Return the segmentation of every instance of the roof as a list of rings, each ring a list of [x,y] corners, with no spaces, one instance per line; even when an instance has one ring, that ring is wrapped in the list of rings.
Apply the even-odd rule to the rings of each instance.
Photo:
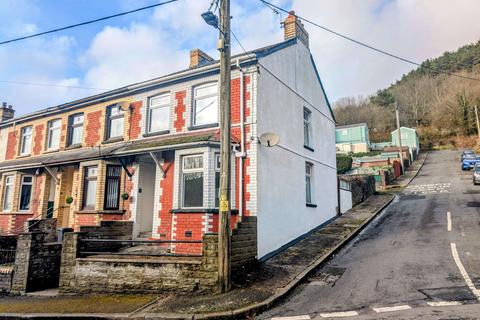
[[[181,78],[211,72],[216,72],[219,67],[219,60],[214,60],[210,62],[194,68],[188,68],[159,77],[118,88],[77,100],[59,105],[42,109],[28,114],[5,121],[0,123],[0,127],[20,121],[26,121],[32,118],[46,116],[45,112],[54,114],[68,109],[72,109],[104,101],[109,99],[118,98],[136,93],[147,89],[169,84],[173,81],[177,81]],[[259,58],[267,56],[287,47],[291,46],[297,43],[297,39],[293,38],[288,40],[271,45],[252,50],[245,53],[238,54],[231,57],[232,62],[241,59],[256,61]]]
[[[365,126],[368,130],[368,124],[366,123],[358,123],[356,124],[351,124],[339,126],[336,126],[336,129],[341,129],[357,127]]]
[[[416,129],[408,127],[401,126],[400,129],[403,130],[408,130],[412,131],[417,132]],[[391,132],[392,133],[397,132],[397,129],[396,129]]]

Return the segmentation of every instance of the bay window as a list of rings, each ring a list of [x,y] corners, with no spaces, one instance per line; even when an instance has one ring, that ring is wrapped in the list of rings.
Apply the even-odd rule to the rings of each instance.
[[[107,165],[106,172],[105,192],[105,196],[104,209],[109,210],[118,210],[119,208],[120,189],[121,175],[121,166],[115,165]]]
[[[156,133],[169,130],[170,116],[170,93],[166,93],[168,94],[164,94],[150,98],[149,101],[148,127],[148,133]]]
[[[31,197],[33,185],[33,176],[29,175],[25,175],[21,177],[20,199],[19,206],[19,210],[22,211],[28,211],[30,208],[31,201]]]
[[[14,185],[14,176],[12,175],[8,175],[10,176],[5,176],[4,181],[3,202],[3,211],[7,212],[12,210],[13,191]]]
[[[194,89],[193,118],[193,126],[198,126],[211,124],[218,123],[218,83],[209,83],[209,84],[198,86]]]
[[[203,155],[194,155],[192,156],[184,156],[182,159],[182,193],[183,197],[182,202],[183,207],[189,208],[194,207],[203,207]]]
[[[97,188],[97,182],[98,166],[90,166],[84,168],[84,176],[83,193],[83,197],[82,208],[85,209],[91,209],[89,210],[95,209],[96,198]]]
[[[28,126],[21,129],[20,146],[20,155],[29,155],[31,151],[32,141],[32,126]]]
[[[47,125],[48,132],[47,133],[47,150],[55,150],[59,148],[60,140],[61,121],[60,119],[56,119],[56,120],[49,121]]]

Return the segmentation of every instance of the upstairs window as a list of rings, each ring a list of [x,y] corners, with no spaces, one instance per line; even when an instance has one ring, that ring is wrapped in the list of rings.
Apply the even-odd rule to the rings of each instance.
[[[5,176],[4,180],[4,184],[3,205],[3,211],[7,212],[12,210],[12,206],[14,181],[14,177],[15,176],[11,175],[9,176]]]
[[[311,204],[313,203],[312,198],[312,190],[313,170],[313,164],[306,162],[305,165],[305,173],[306,193],[306,204]]]
[[[183,207],[187,208],[198,207],[203,207],[203,155],[195,155],[193,156],[184,156],[182,163],[182,185],[183,203]]]
[[[218,123],[218,83],[210,83],[205,85],[199,86],[194,89],[193,119],[193,125],[198,126],[211,124]]]
[[[89,210],[95,209],[97,186],[97,176],[98,170],[97,166],[90,166],[84,168],[84,178],[82,208],[85,209],[91,209]]]
[[[114,139],[123,137],[124,125],[124,112],[119,105],[114,105],[107,108],[107,124],[106,133],[107,131],[106,140]]]
[[[59,148],[60,140],[61,122],[60,118],[55,120],[49,121],[47,125],[48,130],[47,139],[47,150],[55,150]]]
[[[32,141],[32,128],[33,127],[29,126],[21,129],[20,146],[20,155],[29,155],[31,151]]]
[[[312,147],[312,127],[311,120],[312,114],[310,110],[304,107],[303,112],[304,134],[304,146],[308,147]]]
[[[33,186],[33,176],[27,175],[23,175],[21,181],[20,197],[19,210],[22,211],[27,211],[30,209],[31,197],[32,190]]]
[[[168,93],[153,97],[149,99],[149,112],[148,117],[149,121],[148,126],[148,133],[155,133],[169,130],[170,110],[170,94]]]
[[[72,146],[81,145],[83,137],[83,129],[84,117],[83,113],[79,114],[75,114],[69,117],[68,138],[68,146]]]
[[[109,210],[118,210],[119,208],[120,179],[121,175],[121,166],[115,165],[107,165],[107,169],[105,189],[105,200],[104,209]]]

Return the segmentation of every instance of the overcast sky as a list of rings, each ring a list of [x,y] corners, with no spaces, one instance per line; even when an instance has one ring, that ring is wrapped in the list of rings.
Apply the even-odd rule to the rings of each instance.
[[[211,0],[181,0],[175,3],[123,17],[54,34],[0,46],[0,100],[13,104],[19,115],[132,83],[160,76],[187,67],[189,50],[197,47],[218,58],[215,48],[217,33],[201,19],[200,14],[208,8]],[[421,61],[480,39],[480,0],[277,0],[275,3],[313,21],[372,45],[413,60]],[[381,55],[330,34],[309,24],[304,24],[310,35],[311,49],[328,95],[332,102],[344,96],[369,95],[393,82],[410,70],[412,66]],[[46,30],[160,2],[162,0],[0,0],[0,41]],[[276,14],[256,0],[232,0],[232,27],[247,50],[282,41],[283,37],[280,21],[286,18],[285,14]],[[240,52],[238,46],[234,45],[233,52]]]

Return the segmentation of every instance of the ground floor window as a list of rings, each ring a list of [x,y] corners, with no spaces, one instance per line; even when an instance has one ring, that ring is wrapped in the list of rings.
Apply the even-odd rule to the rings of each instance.
[[[90,166],[84,168],[84,177],[83,196],[82,209],[95,209],[95,203],[97,188],[97,182],[98,166]]]
[[[24,175],[21,180],[20,199],[19,210],[22,211],[27,211],[30,209],[31,197],[33,185],[33,176],[28,175]]]
[[[313,164],[306,162],[305,165],[305,172],[306,192],[306,203],[308,204],[312,204],[312,184],[313,168]]]
[[[14,176],[12,175],[10,176],[5,176],[4,183],[3,207],[3,211],[11,211],[12,207],[13,192],[13,188]]]
[[[105,200],[104,209],[109,210],[118,210],[119,208],[120,179],[121,173],[121,166],[115,165],[107,165],[107,169],[105,191]]]
[[[182,160],[182,187],[183,203],[183,207],[189,208],[196,207],[203,207],[203,155],[194,155],[192,156],[184,156]]]

